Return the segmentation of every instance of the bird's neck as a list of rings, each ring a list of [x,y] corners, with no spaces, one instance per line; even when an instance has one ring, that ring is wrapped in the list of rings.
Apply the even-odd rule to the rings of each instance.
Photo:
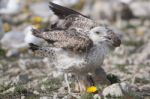
[[[97,44],[97,46],[95,43],[93,47],[88,54],[88,57],[87,58],[90,64],[92,64],[94,66],[98,66],[102,64],[105,58],[109,51],[108,45],[107,47],[105,43],[103,44],[102,42],[101,44]]]
[[[99,48],[99,51],[103,53],[104,57],[105,56],[109,53],[110,49],[110,46],[109,48],[108,44],[105,43],[107,42],[103,42],[96,44],[98,50]]]

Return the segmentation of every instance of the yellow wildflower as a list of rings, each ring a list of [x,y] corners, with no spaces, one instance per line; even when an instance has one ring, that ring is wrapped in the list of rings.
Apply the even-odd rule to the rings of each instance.
[[[97,91],[98,90],[97,87],[93,86],[89,87],[87,89],[88,94],[89,93],[93,93]]]
[[[43,20],[41,17],[37,16],[36,15],[33,19],[34,22],[37,23],[41,23]]]

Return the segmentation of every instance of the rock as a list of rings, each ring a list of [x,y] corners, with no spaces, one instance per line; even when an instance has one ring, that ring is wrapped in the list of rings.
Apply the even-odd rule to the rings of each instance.
[[[35,3],[30,6],[30,10],[36,15],[44,18],[48,18],[52,15],[53,15],[51,10],[50,10],[48,6],[48,2],[37,2],[39,3]],[[37,9],[38,9],[38,10],[37,11]]]
[[[19,68],[14,68],[16,67],[12,68],[8,68],[10,69],[8,70],[7,73],[12,76],[16,76],[17,75],[21,72]]]
[[[25,96],[21,96],[21,99],[25,99]]]
[[[45,76],[45,73],[41,71],[43,70],[37,69],[30,69],[26,72],[28,72],[30,78],[32,79],[41,77]]]
[[[27,88],[31,89],[34,88],[38,88],[39,87],[39,83],[40,83],[39,79],[34,79],[36,80],[32,80],[32,81],[27,83]]]
[[[135,81],[133,82],[137,83],[141,83],[146,84],[150,82],[150,68],[148,67],[144,67],[142,68],[144,69],[140,68],[136,74],[135,72],[135,80],[134,78]],[[141,74],[142,74],[142,75],[141,76]]]
[[[46,89],[44,85],[43,86],[42,84],[40,89],[43,91],[46,91]]]
[[[27,74],[21,74],[17,76],[15,81],[13,81],[17,84],[26,84],[29,80],[29,78]]]
[[[144,22],[144,26],[149,27],[150,27],[150,20],[145,20]]]
[[[134,0],[119,0],[120,2],[128,4],[132,2]]]
[[[8,74],[7,76],[4,76],[0,78],[0,85],[8,86],[11,82],[9,79],[9,78]]]
[[[149,51],[150,47],[150,43],[149,42],[143,46],[142,47],[138,53],[134,54],[130,57],[131,59],[132,61],[133,59],[133,63],[137,65],[141,64],[142,65],[149,65],[150,63],[150,49]]]
[[[17,30],[13,30],[5,34],[1,40],[0,41],[2,48],[8,51],[9,52],[5,55],[9,57],[11,56],[15,56],[18,55],[23,52],[27,51],[29,47],[29,43],[33,43],[38,45],[41,44],[42,40],[32,35],[32,28],[34,28],[33,26],[30,26],[26,27],[23,31],[23,32],[20,30],[21,31]]]
[[[140,91],[146,91],[150,93],[150,84],[145,84],[147,85],[140,86],[139,90],[140,88]]]
[[[150,96],[150,84],[147,84],[139,87],[140,91],[142,93],[142,96],[146,97],[144,99],[149,99]],[[147,98],[146,98],[147,97]]]
[[[122,25],[122,22],[119,23],[120,18],[121,19],[125,20],[129,20],[133,18],[133,14],[129,6],[127,5],[129,4],[123,3],[119,1],[118,0],[114,1],[109,0],[109,2],[106,0],[95,0],[95,2],[93,5],[92,3],[88,5],[92,8],[86,10],[90,10],[85,12],[89,12],[88,16],[89,14],[92,18],[97,20],[102,19],[107,22],[107,21],[112,22],[116,20],[118,21],[118,26],[119,24]],[[83,10],[85,13],[84,9]]]
[[[42,64],[46,64],[41,60],[43,59],[19,59],[18,62],[19,67],[23,70],[32,69],[37,68],[41,69],[39,68],[43,69],[47,67],[46,66]]]
[[[110,20],[113,20],[114,8],[113,10],[112,5],[114,5],[114,3],[113,2],[109,2],[102,0],[104,1],[100,0],[102,1],[96,0],[96,2],[94,4],[90,3],[94,6],[88,5],[92,7],[93,8],[89,9],[90,11],[89,10],[89,15],[94,19],[101,19],[108,20],[106,19]]]
[[[136,17],[145,18],[149,18],[150,14],[150,1],[138,1],[130,3],[130,5],[129,5],[132,11]]]
[[[27,21],[30,17],[30,15],[26,13],[22,13],[14,17],[9,16],[5,17],[3,17],[3,20],[9,23],[9,24],[18,25],[22,23]],[[9,31],[9,28],[8,29]],[[7,30],[7,29],[6,28],[6,30]]]
[[[5,33],[5,34],[1,40],[0,41],[1,44],[3,49],[9,50],[10,49],[15,48],[19,48],[21,45],[22,47],[22,45],[24,41],[24,37],[25,35],[19,31],[14,30],[12,31],[11,31],[7,33]]]
[[[136,94],[137,88],[134,87],[128,84],[129,83],[121,82],[123,83],[119,83],[113,84],[107,87],[103,90],[102,95],[105,97],[119,97],[123,98],[124,97],[125,98],[126,96],[126,99],[129,99],[130,96],[132,99],[136,99],[133,97],[139,96]]]
[[[40,99],[49,99],[51,98],[47,96],[44,96],[40,97]]]
[[[36,95],[37,95],[41,94],[36,90],[35,90],[32,92]]]
[[[95,94],[93,98],[96,99],[103,99],[97,94]]]
[[[7,54],[6,52],[6,57],[18,57],[19,55],[20,54],[18,49],[11,49],[13,50],[8,50]]]
[[[7,90],[3,92],[3,94],[10,93],[10,92],[14,92],[15,88],[16,87],[12,87]]]
[[[5,7],[0,8],[0,14],[10,14],[8,15],[16,14],[20,12],[22,7],[22,3],[21,5],[22,1],[21,3],[22,0],[17,1],[19,0],[8,0],[5,2],[3,2],[4,0],[1,0],[0,3],[2,4],[3,3],[3,6]]]
[[[52,0],[52,2],[53,2],[60,5],[65,6],[71,6],[79,2],[79,0]]]
[[[4,34],[3,25],[1,18],[0,19],[0,40]]]
[[[134,18],[135,18],[135,17],[131,9],[128,4],[127,4],[123,2],[119,2],[115,4],[114,7],[114,14],[115,18],[117,21],[118,22],[122,23],[120,25],[124,25],[123,24],[121,20],[130,20]],[[119,25],[119,23],[117,24]]]

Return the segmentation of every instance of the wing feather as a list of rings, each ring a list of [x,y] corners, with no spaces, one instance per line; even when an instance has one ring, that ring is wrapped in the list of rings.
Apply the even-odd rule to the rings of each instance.
[[[65,29],[72,28],[76,28],[84,30],[89,30],[94,27],[98,26],[98,24],[94,21],[88,18],[84,17],[80,15],[70,15],[66,17],[63,22],[61,26],[61,27]]]
[[[75,15],[80,15],[86,17],[88,17],[74,10],[70,9],[66,7],[61,6],[57,4],[50,2],[49,3],[49,8],[61,19],[62,19],[68,16],[68,15],[77,14]]]
[[[59,5],[51,2],[49,4],[50,9],[61,19],[63,19],[65,20],[61,23],[62,24],[53,28],[61,28],[65,29],[72,28],[79,28],[85,30],[85,29],[88,30],[92,28],[93,27],[97,26],[97,23],[92,20],[86,16],[78,12],[73,10]]]
[[[54,60],[56,57],[56,53],[57,49],[56,51],[57,48],[47,47],[41,47],[31,43],[29,45],[29,49],[33,51],[36,56],[43,57],[48,57]]]
[[[35,29],[32,30],[34,36],[41,38],[45,40],[49,43],[54,45],[54,47],[62,48],[66,49],[70,49],[74,51],[83,51],[87,50],[94,45],[93,44],[93,43],[91,39],[87,36],[82,34],[83,33],[78,32],[74,29],[75,30],[71,29],[73,30],[54,30],[46,32],[41,32]]]

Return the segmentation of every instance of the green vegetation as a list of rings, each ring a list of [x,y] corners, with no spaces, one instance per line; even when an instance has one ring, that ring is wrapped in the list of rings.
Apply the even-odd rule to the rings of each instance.
[[[127,29],[133,28],[131,29],[135,29],[139,26],[131,24],[127,24],[125,28],[125,29],[129,28]]]
[[[6,90],[7,90],[13,86],[10,84],[6,85],[2,84],[1,86],[0,84],[0,93]]]
[[[120,80],[118,76],[112,74],[108,74],[107,76],[108,80],[112,83],[110,84],[119,83],[120,81]]]
[[[94,94],[90,93],[86,93],[82,95],[81,98],[82,99],[93,99]]]
[[[128,73],[128,69],[124,68],[127,66],[124,64],[116,64],[117,69],[118,69],[123,72]]]
[[[106,99],[124,99],[124,97],[119,96],[115,96],[108,94],[106,97]]]
[[[144,43],[144,41],[140,40],[141,41],[130,40],[129,41],[125,41],[124,44],[124,45],[128,46],[132,46],[139,47],[143,45]]]
[[[81,10],[84,6],[85,3],[84,0],[80,0],[78,3],[72,6],[72,9]]]
[[[61,80],[56,78],[51,78],[53,79],[49,79],[41,83],[43,84],[40,85],[45,85],[43,86],[47,89],[45,90],[50,92],[58,89],[61,87]]]
[[[15,88],[14,93],[21,94],[26,94],[27,93],[27,89],[22,85],[17,85]]]
[[[0,56],[5,56],[6,51],[0,48]]]

